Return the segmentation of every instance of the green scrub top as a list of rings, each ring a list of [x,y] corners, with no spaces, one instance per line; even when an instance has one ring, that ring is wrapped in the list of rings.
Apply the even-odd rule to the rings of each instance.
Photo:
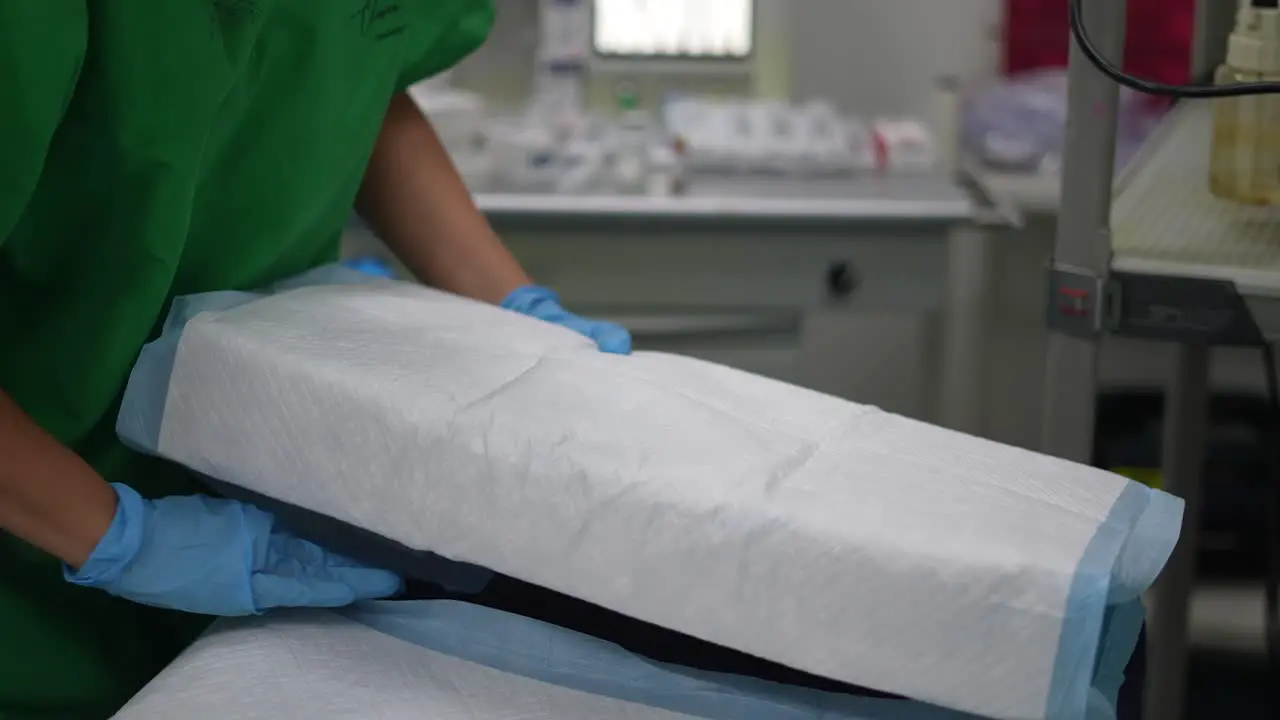
[[[132,454],[117,441],[113,428],[119,396],[139,350],[154,334],[173,296],[204,291],[258,287],[335,259],[341,234],[387,106],[397,91],[451,66],[484,42],[494,18],[489,0],[0,0],[0,386],[42,426],[85,458],[110,480],[124,482],[151,496],[199,491],[177,468]],[[0,531],[0,720],[107,718],[206,627],[207,619],[143,607],[64,583],[56,560]]]

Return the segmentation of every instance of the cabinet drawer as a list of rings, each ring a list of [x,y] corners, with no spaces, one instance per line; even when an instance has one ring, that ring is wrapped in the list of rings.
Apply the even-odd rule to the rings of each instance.
[[[636,350],[662,352],[683,355],[724,365],[780,380],[796,382],[802,323],[799,314],[787,312],[687,312],[676,314],[654,314],[648,313],[616,314],[592,313],[589,306],[583,313],[608,319],[623,325],[632,333]]]
[[[803,233],[785,228],[744,228],[731,236],[725,228],[637,228],[620,224],[593,232],[586,228],[568,225],[554,229],[514,226],[500,229],[508,246],[537,282],[556,288],[568,306],[623,306],[659,305],[726,308],[767,306],[780,308],[841,307],[929,312],[941,305],[946,273],[946,233],[912,235],[887,229],[881,233],[860,228],[855,236],[839,230],[811,228]]]
[[[798,370],[799,360],[799,349],[794,347],[745,346],[741,347],[719,346],[709,344],[704,346],[686,347],[678,349],[669,349],[658,347],[649,349],[678,354],[722,365],[777,380],[800,385],[804,384]]]
[[[686,226],[646,225],[634,221],[597,224],[579,222],[496,225],[505,242],[536,282],[555,288],[567,306],[582,313],[584,308],[669,308],[690,307],[724,309],[769,307],[783,309],[826,307],[929,313],[941,306],[945,289],[947,253],[946,226],[928,224],[868,226],[731,226]],[[344,254],[391,258],[389,251],[366,227],[353,223],[343,236]]]

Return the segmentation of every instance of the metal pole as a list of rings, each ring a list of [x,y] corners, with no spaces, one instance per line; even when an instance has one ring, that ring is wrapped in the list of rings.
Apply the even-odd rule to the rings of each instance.
[[[1184,717],[1188,648],[1189,601],[1196,573],[1196,558],[1201,515],[1202,476],[1207,418],[1210,352],[1208,346],[1184,345],[1177,348],[1174,372],[1167,390],[1162,464],[1164,489],[1184,499],[1185,509],[1179,543],[1150,595],[1150,615],[1148,635],[1148,668],[1143,717],[1147,720],[1180,720]]]
[[[952,230],[948,238],[948,260],[947,305],[943,313],[943,356],[940,419],[942,425],[958,431],[978,435],[982,434],[985,404],[983,367],[986,355],[988,295],[988,229],[966,224]]]
[[[1054,253],[1054,265],[1104,280],[1110,264],[1111,246],[1109,232],[1117,119],[1118,87],[1102,75],[1072,42],[1068,70],[1068,107],[1062,169],[1062,191]],[[1047,360],[1042,448],[1047,453],[1084,463],[1091,462],[1096,386],[1097,333],[1076,336],[1056,332],[1050,337]],[[1126,0],[1094,0],[1086,3],[1085,16],[1092,41],[1109,59],[1122,57],[1127,4]]]
[[[948,235],[948,250],[946,303],[942,313],[943,345],[941,357],[938,421],[945,426],[962,432],[982,435],[985,414],[984,371],[988,339],[989,237],[993,230],[974,221],[955,226]],[[962,98],[960,79],[954,76],[942,76],[937,81],[933,123],[941,140],[943,162],[947,175],[959,177],[962,172],[961,132]]]
[[[1195,32],[1193,38],[1193,53],[1190,71],[1193,81],[1202,82],[1211,78],[1214,70],[1225,58],[1227,41],[1235,22],[1238,4],[1235,0],[1195,0]]]

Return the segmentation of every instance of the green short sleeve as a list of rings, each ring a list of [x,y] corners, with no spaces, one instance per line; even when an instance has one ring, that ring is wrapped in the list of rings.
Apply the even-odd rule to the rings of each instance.
[[[72,95],[86,50],[88,21],[85,0],[0,0],[0,246],[4,243],[24,209],[39,180],[47,151]]]
[[[409,62],[400,75],[398,89],[402,90],[418,82],[450,69],[481,46],[488,37],[494,24],[495,10],[493,0],[439,0],[437,4],[435,26],[432,33],[434,40],[423,44],[423,51]]]

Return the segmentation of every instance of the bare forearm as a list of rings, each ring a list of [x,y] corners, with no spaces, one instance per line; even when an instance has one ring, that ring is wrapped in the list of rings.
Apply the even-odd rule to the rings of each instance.
[[[433,129],[406,95],[398,95],[391,104],[363,181],[356,210],[375,229],[405,266],[422,282],[458,294],[494,303],[499,302],[515,289],[531,281],[498,238],[476,206]]]
[[[4,392],[0,390],[0,529],[16,536],[76,567],[84,562],[110,525],[115,512],[116,499],[113,490],[88,464],[41,429]]]

